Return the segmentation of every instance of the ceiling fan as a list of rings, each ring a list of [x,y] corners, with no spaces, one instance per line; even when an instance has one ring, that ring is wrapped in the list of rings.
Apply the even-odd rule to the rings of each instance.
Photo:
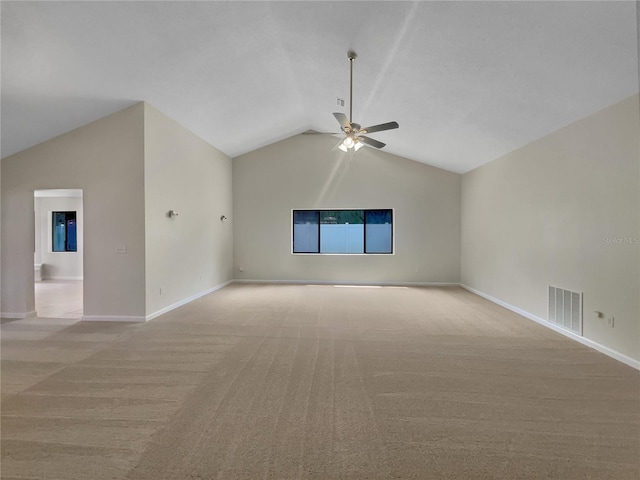
[[[347,55],[350,63],[350,94],[349,117],[342,113],[338,112],[332,113],[339,123],[342,131],[346,137],[336,146],[343,151],[347,152],[352,149],[355,151],[359,150],[364,144],[377,148],[383,148],[386,144],[366,136],[365,134],[398,128],[399,124],[395,121],[362,128],[361,125],[352,121],[353,101],[353,64],[357,55],[354,51],[350,50]]]

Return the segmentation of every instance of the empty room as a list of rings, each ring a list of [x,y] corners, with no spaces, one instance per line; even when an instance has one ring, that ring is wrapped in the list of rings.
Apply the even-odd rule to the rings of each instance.
[[[1,478],[6,480],[307,479],[477,479],[638,480],[640,476],[640,204],[639,3],[634,1],[352,1],[163,1],[1,1],[1,67],[0,260]]]

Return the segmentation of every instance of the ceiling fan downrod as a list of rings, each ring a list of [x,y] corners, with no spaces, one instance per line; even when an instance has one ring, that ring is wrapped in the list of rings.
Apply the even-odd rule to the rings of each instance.
[[[355,59],[357,56],[356,52],[352,50],[349,50],[347,55],[350,62],[350,109],[349,122],[352,123],[352,117],[353,101],[352,97],[353,85],[353,63]]]

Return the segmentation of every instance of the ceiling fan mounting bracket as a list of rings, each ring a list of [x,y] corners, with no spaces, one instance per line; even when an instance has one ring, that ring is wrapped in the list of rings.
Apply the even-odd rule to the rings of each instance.
[[[357,56],[356,52],[352,50],[349,50],[347,54],[347,56],[350,61],[354,61]]]

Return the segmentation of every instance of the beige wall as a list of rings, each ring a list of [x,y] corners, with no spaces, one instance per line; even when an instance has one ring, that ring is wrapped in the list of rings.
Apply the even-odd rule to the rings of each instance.
[[[547,286],[552,285],[584,293],[584,337],[631,359],[640,360],[640,267],[639,244],[640,194],[639,107],[636,95],[560,130],[462,176],[462,283],[540,318],[547,319]],[[592,313],[597,310],[605,313],[605,319],[598,319]],[[606,319],[615,316],[614,328],[607,326]]]
[[[2,257],[0,256],[0,316],[4,311],[2,308],[2,291],[3,287],[2,282],[2,267],[1,269],[2,261]],[[2,169],[0,163],[0,214],[2,211]],[[2,222],[0,218],[0,255],[2,254]]]
[[[69,197],[51,196],[35,196],[35,252],[34,263],[43,264],[42,275],[44,279],[83,279],[83,254],[84,248],[83,225],[83,202],[81,196]],[[53,252],[52,239],[52,211],[76,211],[77,237],[77,252]],[[46,195],[46,191],[39,191],[44,195]]]
[[[144,240],[143,103],[131,107],[6,158],[2,159],[2,215],[1,270],[3,279],[2,290],[2,314],[28,315],[34,311],[34,190],[67,188],[84,189],[84,314],[88,316],[125,317],[143,317],[145,313]],[[126,245],[126,254],[117,254],[117,249]]]
[[[231,221],[219,221],[222,215],[232,218],[231,159],[150,106],[140,102],[134,106],[2,160],[2,273],[6,280],[2,289],[2,311],[4,316],[27,316],[34,313],[34,190],[73,188],[84,190],[83,208],[84,314],[87,319],[143,320],[217,287],[232,279],[233,242]],[[70,265],[57,265],[56,276],[76,276],[68,272]],[[40,252],[41,261],[54,265],[43,246]],[[171,208],[181,213],[177,218],[169,219],[166,215]],[[38,199],[39,204],[50,200]]]
[[[233,278],[232,196],[231,159],[151,106],[145,103],[145,180],[146,278],[146,311],[148,316],[221,285]],[[176,210],[179,216],[171,218],[167,217],[168,210]],[[229,221],[220,221],[222,215],[228,217]]]
[[[460,260],[460,180],[459,175],[368,148],[362,148],[351,162],[341,151],[330,151],[337,140],[331,136],[317,135],[299,135],[235,158],[233,162],[234,248],[235,277],[239,279],[272,280],[302,280],[351,283],[459,282]],[[315,208],[395,208],[395,255],[291,255],[291,210]],[[244,273],[237,269],[244,266]]]

